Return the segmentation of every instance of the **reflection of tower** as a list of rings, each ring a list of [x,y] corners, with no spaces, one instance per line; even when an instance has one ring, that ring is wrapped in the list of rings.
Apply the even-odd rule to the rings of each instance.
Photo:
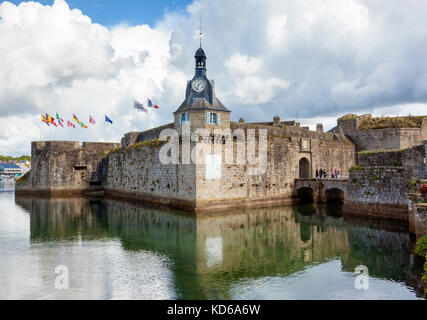
[[[222,238],[220,237],[210,237],[205,239],[205,244],[206,266],[209,268],[211,268],[222,264],[223,260],[223,247]]]

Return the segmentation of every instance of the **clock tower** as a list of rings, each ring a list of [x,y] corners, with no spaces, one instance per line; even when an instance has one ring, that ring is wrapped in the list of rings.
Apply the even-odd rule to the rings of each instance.
[[[215,94],[215,81],[207,79],[207,57],[201,46],[195,53],[195,73],[193,79],[187,82],[186,94],[184,102],[181,105],[174,113],[175,128],[179,130],[185,122],[190,124],[190,129],[194,130],[198,128],[218,129],[223,128],[229,128],[230,122],[230,112],[217,98]]]

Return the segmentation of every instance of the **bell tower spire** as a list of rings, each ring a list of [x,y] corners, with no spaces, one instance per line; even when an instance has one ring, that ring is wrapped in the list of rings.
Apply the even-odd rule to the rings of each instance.
[[[202,48],[202,38],[203,34],[202,29],[202,18],[200,15],[200,23],[199,36],[200,44],[200,48]]]
[[[200,46],[197,50],[195,56],[195,75],[198,76],[206,76],[206,70],[207,72],[206,63],[207,58],[203,49],[202,48],[202,38],[203,34],[202,29],[202,19],[200,15],[200,21],[199,36]]]

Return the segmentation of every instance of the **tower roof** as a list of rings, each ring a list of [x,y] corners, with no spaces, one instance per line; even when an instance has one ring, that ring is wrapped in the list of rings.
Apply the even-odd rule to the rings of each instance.
[[[216,111],[231,112],[215,97],[213,97],[213,102],[211,105],[209,102],[206,98],[194,98],[186,99],[181,105],[174,113],[184,112],[194,110],[211,110]]]
[[[201,47],[199,48],[198,48],[197,52],[196,50],[195,58],[200,57],[206,58],[206,55],[203,49]]]
[[[195,54],[196,70],[193,80],[187,82],[187,86],[185,99],[181,106],[173,113],[177,113],[192,110],[212,110],[217,111],[230,112],[217,98],[215,94],[215,84],[213,80],[209,80],[206,75],[206,55],[203,49],[201,47],[197,49]],[[204,83],[203,89],[200,91],[196,91],[192,89],[192,83],[196,80],[194,79],[198,79]]]

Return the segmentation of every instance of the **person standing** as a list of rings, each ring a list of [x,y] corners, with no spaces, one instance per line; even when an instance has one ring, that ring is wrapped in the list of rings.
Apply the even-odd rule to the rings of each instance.
[[[336,168],[334,171],[335,180],[336,179],[338,179],[338,172]]]
[[[316,181],[319,177],[319,171],[320,170],[316,169]]]
[[[320,179],[324,178],[323,177],[323,172],[324,174],[323,169],[320,169],[319,175],[320,173]]]

